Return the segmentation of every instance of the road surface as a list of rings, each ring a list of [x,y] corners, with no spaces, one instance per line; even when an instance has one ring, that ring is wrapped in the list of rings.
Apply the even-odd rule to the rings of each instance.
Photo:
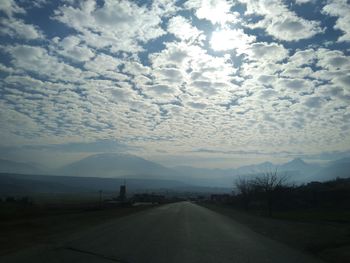
[[[86,231],[74,234],[64,241],[23,251],[0,259],[0,262],[17,262],[34,263],[48,262],[53,263],[58,262],[73,263],[109,263],[114,262],[137,263],[141,262],[158,263],[185,263],[190,262],[209,263],[265,263],[269,262],[288,263],[321,262],[311,257],[256,233],[231,219],[205,208],[189,202],[181,202],[161,206],[114,220]]]

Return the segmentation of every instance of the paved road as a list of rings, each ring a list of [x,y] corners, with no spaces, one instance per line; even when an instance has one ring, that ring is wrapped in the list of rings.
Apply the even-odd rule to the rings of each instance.
[[[0,258],[0,262],[53,263],[57,262],[74,263],[91,263],[95,262],[102,263],[120,262],[133,263],[143,262],[156,263],[185,263],[190,262],[207,263],[227,263],[263,263],[268,262],[289,263],[320,262],[282,244],[262,236],[229,218],[197,205],[187,202],[182,202],[162,206],[125,217],[117,219],[84,232],[72,235],[68,241],[28,250],[6,258]]]

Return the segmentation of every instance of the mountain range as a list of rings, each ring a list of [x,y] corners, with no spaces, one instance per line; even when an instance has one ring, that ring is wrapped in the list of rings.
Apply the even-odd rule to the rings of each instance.
[[[189,166],[178,166],[169,168],[148,160],[133,155],[109,153],[92,155],[83,159],[64,166],[58,169],[49,172],[49,174],[61,175],[75,177],[119,178],[147,180],[156,180],[175,181],[187,185],[206,187],[232,187],[234,181],[237,176],[248,175],[258,175],[267,172],[277,170],[279,174],[286,174],[291,182],[302,183],[313,181],[322,181],[335,179],[337,177],[350,177],[350,158],[334,161],[323,167],[323,166],[308,163],[299,158],[294,159],[289,162],[282,164],[275,164],[268,162],[228,169],[217,169],[197,168]],[[43,170],[36,166],[30,164],[4,160],[0,160],[0,172],[5,173],[30,174],[43,174]]]
[[[133,155],[125,154],[120,154],[107,153],[103,154],[99,154],[90,156],[62,167],[54,171],[55,174],[72,176],[105,177],[122,177],[145,178],[149,179],[162,177],[162,179],[166,179],[173,180],[172,176],[175,175],[173,170],[158,164]]]
[[[70,193],[95,193],[102,189],[105,192],[111,192],[118,193],[120,185],[124,184],[124,179],[120,178],[105,178],[91,177],[73,176],[51,175],[38,175],[26,174],[0,173],[0,195],[17,194],[21,195],[25,194],[42,193],[40,194],[51,193],[61,193],[65,194]],[[194,190],[198,191],[202,190],[195,187],[194,188],[183,183],[172,180],[142,179],[128,179],[127,184],[128,192],[140,192],[166,189],[179,190],[177,191]]]
[[[29,163],[19,162],[8,160],[0,159],[0,173],[9,173],[28,174],[41,174],[44,172],[43,171],[38,165]]]

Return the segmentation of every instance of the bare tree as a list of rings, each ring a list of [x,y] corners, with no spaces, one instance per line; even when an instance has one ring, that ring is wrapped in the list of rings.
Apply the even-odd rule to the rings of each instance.
[[[246,177],[238,177],[235,181],[235,186],[237,190],[241,200],[245,209],[248,209],[249,205],[250,201],[251,202],[253,190],[253,186],[251,180]]]
[[[269,216],[272,216],[272,208],[274,200],[275,200],[276,192],[285,187],[288,177],[285,175],[278,175],[277,170],[277,169],[274,171],[265,172],[263,175],[257,177],[252,181],[252,185],[255,190],[264,194],[266,198],[268,211]]]

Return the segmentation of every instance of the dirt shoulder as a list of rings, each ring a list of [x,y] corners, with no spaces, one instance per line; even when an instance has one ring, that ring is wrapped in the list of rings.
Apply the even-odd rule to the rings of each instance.
[[[6,216],[6,218],[0,218],[0,256],[33,246],[40,245],[47,245],[52,243],[59,239],[79,231],[82,231],[96,225],[106,222],[115,218],[122,217],[148,209],[155,206],[139,206],[135,207],[119,207],[103,209],[70,209],[42,210],[28,211],[22,214],[15,214],[12,216]]]
[[[283,220],[270,218],[256,215],[236,210],[228,206],[216,204],[200,204],[214,211],[233,218],[234,220],[247,226],[256,232],[269,237],[273,239],[287,244],[293,247],[306,252],[311,253],[317,257],[327,262],[334,263],[345,263],[350,262],[350,223],[320,222],[305,222],[289,220]]]

